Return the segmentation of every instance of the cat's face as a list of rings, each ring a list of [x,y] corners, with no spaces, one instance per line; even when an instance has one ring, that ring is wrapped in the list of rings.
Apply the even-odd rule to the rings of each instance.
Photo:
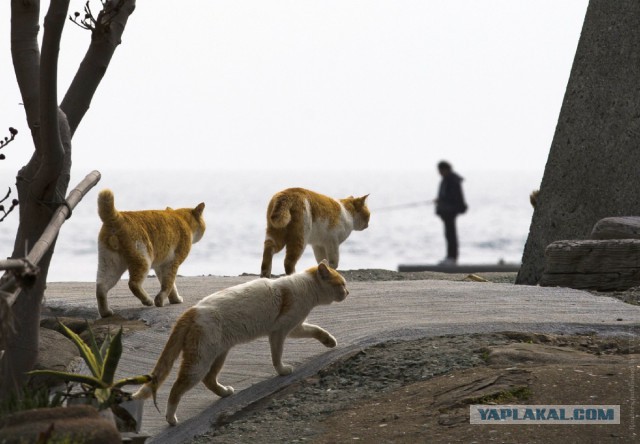
[[[367,195],[357,198],[353,198],[353,202],[355,210],[354,216],[354,229],[357,231],[361,231],[367,228],[369,223],[370,217],[370,212],[366,204]]]
[[[195,243],[199,241],[203,236],[206,229],[206,224],[203,217],[203,212],[205,207],[205,203],[201,203],[191,210],[192,217],[192,221],[191,223],[193,235],[192,236],[192,242]]]
[[[346,280],[336,270],[330,267],[325,259],[319,263],[317,267],[310,268],[307,272],[314,273],[324,288],[324,300],[320,303],[328,304],[335,302],[340,302],[344,300],[349,293],[346,287]]]

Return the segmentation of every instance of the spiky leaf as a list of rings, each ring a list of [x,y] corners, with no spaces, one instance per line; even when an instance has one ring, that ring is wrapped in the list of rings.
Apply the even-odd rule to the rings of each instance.
[[[90,326],[87,320],[87,329],[89,337],[89,345],[93,353],[96,358],[96,361],[99,367],[102,367],[103,363],[103,354],[100,348],[98,347],[94,333]]]
[[[98,362],[90,346],[78,335],[61,322],[60,324],[70,338],[74,343],[78,349],[82,357],[93,375],[97,378],[101,378],[102,374],[102,366],[98,365]]]
[[[102,380],[110,385],[113,383],[114,376],[122,353],[122,336],[123,330],[121,326],[120,329],[111,341],[105,357],[101,374],[102,374]]]
[[[51,370],[34,370],[27,373],[27,374],[32,375],[43,375],[61,379],[68,382],[75,382],[88,385],[95,388],[107,388],[110,386],[103,381],[93,376],[59,371]]]
[[[99,352],[102,360],[101,365],[104,365],[104,359],[106,356],[109,347],[112,340],[112,337],[109,331],[107,333],[100,347],[100,348]]]

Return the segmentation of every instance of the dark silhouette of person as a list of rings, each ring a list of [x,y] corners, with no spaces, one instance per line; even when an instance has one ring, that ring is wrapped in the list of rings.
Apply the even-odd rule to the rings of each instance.
[[[458,255],[458,241],[456,225],[456,217],[460,214],[465,213],[468,208],[463,195],[462,184],[463,178],[454,172],[451,164],[445,161],[440,161],[437,166],[439,172],[442,178],[439,187],[438,196],[435,201],[436,207],[436,214],[443,220],[445,236],[447,247],[447,254],[445,259],[440,262],[440,265],[453,265],[457,263]]]

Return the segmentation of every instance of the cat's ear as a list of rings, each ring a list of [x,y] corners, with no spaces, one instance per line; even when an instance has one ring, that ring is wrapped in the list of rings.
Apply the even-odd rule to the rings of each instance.
[[[201,203],[197,205],[195,209],[193,211],[195,215],[199,217],[203,213],[205,206],[204,202],[201,202]]]
[[[328,261],[324,258],[318,265],[317,269],[319,275],[321,279],[325,280],[329,278],[330,278],[331,274],[329,267]]]
[[[368,198],[369,194],[367,194],[357,199],[359,203],[363,206],[366,204],[366,199]]]

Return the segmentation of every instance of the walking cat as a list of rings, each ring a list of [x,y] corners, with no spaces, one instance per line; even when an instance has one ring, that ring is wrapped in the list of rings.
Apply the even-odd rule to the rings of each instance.
[[[98,198],[98,213],[103,223],[98,238],[98,265],[96,285],[96,297],[101,318],[111,316],[114,312],[108,307],[107,294],[115,285],[125,271],[129,271],[129,287],[132,292],[144,305],[161,307],[167,297],[171,303],[182,303],[182,298],[178,292],[175,283],[178,268],[188,255],[192,244],[200,240],[204,233],[206,226],[202,215],[205,206],[203,202],[192,208],[133,211],[117,211],[114,205],[114,195],[110,189],[100,191]],[[150,268],[154,269],[162,287],[153,301],[142,286]]]
[[[182,360],[177,379],[171,389],[167,405],[166,418],[170,425],[177,424],[176,410],[181,397],[201,380],[216,395],[223,397],[233,394],[234,388],[220,384],[217,378],[229,350],[235,345],[248,342],[262,336],[269,337],[273,365],[279,375],[289,375],[293,368],[282,363],[283,344],[286,337],[305,338],[315,338],[327,347],[334,347],[338,344],[332,335],[320,327],[305,322],[307,316],[315,306],[343,301],[348,295],[344,278],[323,260],[319,265],[302,272],[273,280],[262,278],[222,290],[206,297],[182,314],[175,324],[167,342],[152,372],[153,381],[144,385],[132,396],[136,399],[145,399],[152,395],[168,376],[177,357],[182,351]]]
[[[339,245],[346,240],[353,230],[362,231],[368,227],[370,213],[366,203],[367,195],[357,198],[351,196],[339,200],[302,188],[289,188],[275,194],[269,202],[267,212],[267,224],[261,269],[261,277],[271,277],[273,255],[286,247],[286,252],[284,261],[285,273],[289,275],[295,272],[295,265],[302,255],[307,245],[311,243],[317,263],[326,258],[332,268],[337,268],[339,261]]]

